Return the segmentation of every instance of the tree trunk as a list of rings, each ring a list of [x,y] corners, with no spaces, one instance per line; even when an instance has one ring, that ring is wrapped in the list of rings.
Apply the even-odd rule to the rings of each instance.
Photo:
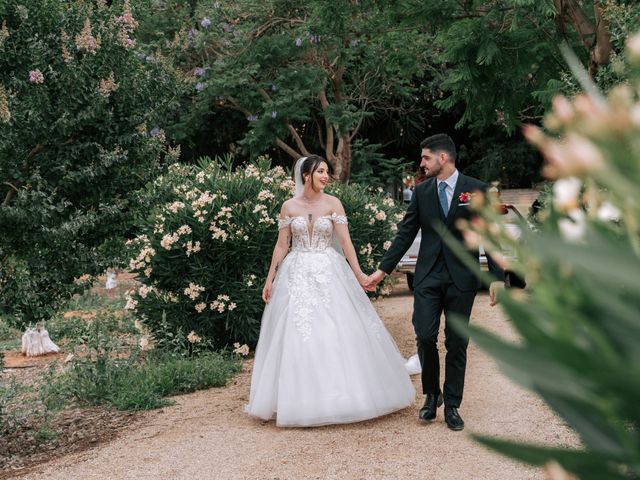
[[[335,156],[335,161],[334,165],[335,169],[335,176],[337,180],[343,183],[347,182],[350,176],[352,160],[352,152],[350,134],[344,134],[339,138]]]
[[[611,41],[609,31],[609,26],[604,19],[601,5],[597,4],[594,7],[596,22],[595,26],[587,16],[578,0],[554,0],[555,6],[558,14],[556,24],[558,33],[564,34],[564,24],[569,24],[573,26],[581,41],[589,53],[589,61],[588,70],[591,76],[595,77],[599,67],[609,62],[612,49]]]

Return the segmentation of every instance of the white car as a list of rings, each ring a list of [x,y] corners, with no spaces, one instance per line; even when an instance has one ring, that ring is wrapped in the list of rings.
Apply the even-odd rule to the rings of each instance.
[[[419,231],[412,244],[400,261],[396,267],[396,271],[406,274],[407,283],[410,289],[413,290],[413,284],[415,269],[421,241],[421,231]],[[502,204],[503,222],[507,228],[515,238],[519,238],[521,233],[519,224],[524,218],[513,204]],[[487,272],[488,268],[487,259],[482,245],[479,246],[479,260],[481,269]],[[512,286],[525,286],[521,279],[511,278]],[[512,256],[512,252],[503,252],[506,257]]]

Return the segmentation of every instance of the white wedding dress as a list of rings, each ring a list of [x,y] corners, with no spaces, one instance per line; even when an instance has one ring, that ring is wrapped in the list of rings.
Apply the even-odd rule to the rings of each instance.
[[[405,361],[343,256],[332,247],[333,223],[347,223],[347,217],[334,215],[317,218],[309,232],[310,226],[304,217],[286,217],[280,221],[280,228],[292,228],[292,248],[283,261],[273,283],[271,298],[264,311],[253,369],[250,398],[246,410],[250,415],[266,420],[276,417],[277,426],[311,426],[355,422],[387,414],[414,404],[415,390],[404,365]]]

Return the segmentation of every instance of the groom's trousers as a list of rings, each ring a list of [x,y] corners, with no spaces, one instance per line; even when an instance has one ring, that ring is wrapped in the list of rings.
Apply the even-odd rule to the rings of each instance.
[[[417,340],[417,349],[422,369],[422,385],[424,394],[430,393],[435,394],[440,393],[440,364],[437,343],[441,314],[445,313],[445,346],[446,350],[444,386],[443,391],[445,406],[459,407],[462,401],[466,364],[466,354],[468,343],[468,337],[460,333],[451,326],[451,316],[468,323],[477,290],[461,291],[456,287],[441,255],[431,271],[419,284],[414,286],[414,302],[413,323]]]

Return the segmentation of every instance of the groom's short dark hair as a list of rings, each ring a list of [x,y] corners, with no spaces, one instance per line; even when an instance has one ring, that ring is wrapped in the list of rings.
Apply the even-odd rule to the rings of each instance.
[[[451,137],[445,134],[436,134],[426,138],[421,142],[420,147],[423,149],[428,149],[435,153],[436,152],[444,152],[448,154],[450,161],[455,162],[457,156],[456,149],[455,145]]]

